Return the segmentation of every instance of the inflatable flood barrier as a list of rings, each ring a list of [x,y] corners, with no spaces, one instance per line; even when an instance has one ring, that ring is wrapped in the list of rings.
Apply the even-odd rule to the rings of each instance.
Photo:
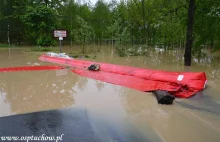
[[[19,67],[8,67],[0,68],[0,72],[4,72],[19,71],[28,71],[43,70],[56,70],[63,69],[66,67],[60,66],[23,66]]]
[[[54,57],[44,54],[38,58],[41,60],[55,63],[68,65],[77,68],[72,70],[75,73],[87,77],[106,82],[127,87],[130,88],[142,91],[149,92],[158,90],[162,90],[167,91],[171,94],[177,97],[183,98],[187,98],[193,96],[197,92],[203,90],[206,84],[207,79],[206,78],[205,72],[174,72],[157,70],[153,70],[142,68],[131,67],[127,66],[123,66],[111,64],[96,62],[80,60],[70,59],[66,58]],[[87,68],[92,64],[100,64],[100,71],[90,71],[84,69]]]

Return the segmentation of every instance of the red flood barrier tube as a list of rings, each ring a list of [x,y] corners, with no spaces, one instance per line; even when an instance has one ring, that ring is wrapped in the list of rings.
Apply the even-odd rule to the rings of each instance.
[[[0,68],[0,72],[5,72],[20,71],[28,71],[43,70],[56,70],[63,69],[66,67],[60,66],[23,66],[19,67],[14,67]]]
[[[191,96],[197,92],[203,90],[206,84],[207,79],[205,73],[203,72],[175,72],[156,70],[152,70],[144,68],[140,68],[125,66],[96,62],[80,60],[70,59],[65,58],[53,57],[44,54],[38,58],[41,59],[39,60],[45,61],[67,65],[80,68],[86,68],[90,66],[92,64],[99,64],[100,66],[100,71],[108,73],[111,73],[111,76],[116,76],[116,74],[123,75],[127,76],[126,77],[120,79],[124,80],[129,76],[131,76],[142,79],[149,80],[157,82],[161,82],[163,83],[161,84],[165,86],[161,88],[166,88],[167,82],[171,83],[181,87],[178,89],[182,91],[175,91],[171,94],[175,95],[176,97],[187,98]],[[87,72],[82,73],[84,74],[81,73],[81,75],[87,76]],[[106,77],[107,78],[103,81],[109,82],[107,81],[111,78]],[[74,71],[72,72],[78,73],[78,71]],[[127,79],[128,83],[131,80]],[[120,84],[122,81],[119,83],[117,80],[116,82]],[[150,85],[148,82],[148,86]],[[124,86],[123,84],[120,85]],[[113,83],[113,81],[110,82]]]
[[[148,80],[141,78],[140,78],[133,76],[124,75],[106,72],[100,71],[92,71],[81,69],[75,69],[71,71],[79,75],[94,79],[109,83],[117,85],[120,85],[129,88],[145,92],[152,92],[156,90],[163,90],[168,91],[168,92],[176,97],[186,98],[191,96],[197,92],[197,90],[192,89],[180,84],[169,82],[165,82],[152,80]]]

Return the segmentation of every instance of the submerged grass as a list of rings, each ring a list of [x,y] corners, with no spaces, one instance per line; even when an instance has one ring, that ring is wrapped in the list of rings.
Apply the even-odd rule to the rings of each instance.
[[[91,55],[85,54],[78,54],[72,53],[68,53],[69,56],[75,58],[91,58]]]
[[[53,48],[55,47],[51,48],[53,47],[33,47],[31,48],[25,49],[24,53],[25,52],[49,52],[50,51],[55,52],[59,50],[58,48]]]
[[[9,45],[7,44],[0,44],[0,48],[6,48],[7,47],[8,49]]]
[[[10,45],[10,46],[7,44],[1,44],[0,42],[0,48],[10,48],[8,47],[13,48],[20,48],[20,47],[13,44]]]
[[[145,45],[141,45],[127,46],[117,45],[115,49],[116,55],[117,53],[120,57],[131,56],[136,56],[145,55],[147,51],[147,48],[149,48]]]

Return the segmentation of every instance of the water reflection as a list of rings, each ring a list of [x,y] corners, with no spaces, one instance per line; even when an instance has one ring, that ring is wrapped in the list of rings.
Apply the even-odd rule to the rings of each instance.
[[[83,77],[80,76],[78,81],[77,84],[78,89],[82,91],[84,90],[86,85],[87,85],[88,81],[87,78]]]
[[[96,86],[99,92],[105,87],[104,84],[104,82],[98,81],[96,81]]]
[[[10,111],[17,114],[20,113],[30,112],[49,109],[60,108],[73,105],[74,103],[74,99],[72,95],[74,93],[72,90],[72,85],[76,84],[77,80],[77,76],[72,80],[68,79],[68,75],[60,77],[56,77],[56,71],[40,71],[38,72],[32,72],[4,73],[0,75],[0,88],[6,92],[4,96],[2,93],[0,97],[5,96],[5,101],[10,105]],[[4,114],[0,114],[1,116]]]
[[[139,128],[146,132],[148,132],[152,126],[155,132],[160,136],[161,140],[166,141],[172,142],[179,141],[192,141],[191,137],[196,142],[207,141],[209,137],[213,141],[220,139],[219,132],[220,127],[219,118],[215,112],[219,109],[212,110],[214,109],[208,109],[204,106],[200,106],[204,103],[199,104],[195,104],[195,102],[191,102],[187,100],[181,100],[177,99],[178,104],[188,104],[186,105],[192,104],[188,107],[179,106],[175,102],[173,106],[159,105],[157,104],[155,98],[149,93],[144,93],[128,89],[126,89],[127,95],[121,95],[123,104],[126,111],[128,115],[128,119],[132,120]],[[202,109],[196,109],[191,106],[197,107]]]
[[[145,135],[150,136],[152,142],[153,141],[164,141],[164,139],[161,135],[155,128],[154,123],[156,120],[160,120],[157,124],[166,129],[169,129],[167,128],[169,121],[169,113],[161,109],[160,108],[157,103],[155,99],[151,93],[146,93],[133,90],[124,88],[120,90],[122,102],[123,105],[127,114],[127,118],[126,119],[134,123],[136,128],[137,127],[145,133]],[[153,119],[154,121],[151,120]]]
[[[10,115],[11,114],[10,109],[11,111],[10,105],[6,100],[6,93],[4,89],[5,88],[1,88],[0,91],[0,106],[1,110],[0,108],[0,114],[5,115],[3,116]]]
[[[127,121],[132,122],[133,126],[144,134],[149,136],[154,141],[167,141],[171,142],[182,141],[196,141],[194,142],[216,141],[220,141],[220,133],[219,110],[220,98],[219,94],[220,90],[220,65],[219,63],[220,59],[216,56],[209,56],[198,59],[194,58],[192,67],[185,67],[183,64],[183,50],[174,50],[160,51],[148,49],[146,54],[142,56],[120,57],[114,54],[114,48],[106,46],[101,48],[100,52],[95,53],[97,58],[88,60],[124,65],[154,69],[174,71],[205,71],[208,79],[208,85],[202,94],[191,99],[177,99],[173,106],[168,106],[158,105],[155,97],[150,93],[141,92],[115,85],[105,83],[79,76],[73,73],[68,69],[60,71],[51,71],[4,73],[0,73],[0,86],[1,90],[0,94],[0,115],[15,114],[20,113],[37,111],[47,109],[60,108],[74,105],[87,108],[95,117],[105,117],[116,124],[122,124]],[[37,60],[41,53],[37,54],[33,53],[23,53],[18,50],[11,50],[11,60],[8,60],[8,55],[3,52],[0,53],[1,67],[39,64],[42,65],[51,65],[51,63],[43,62]],[[71,52],[75,51],[75,48],[69,48],[65,51]],[[122,126],[121,131],[129,128]],[[99,130],[103,130],[103,126],[99,125]],[[96,121],[96,125],[100,122]],[[107,128],[111,131],[111,127]]]

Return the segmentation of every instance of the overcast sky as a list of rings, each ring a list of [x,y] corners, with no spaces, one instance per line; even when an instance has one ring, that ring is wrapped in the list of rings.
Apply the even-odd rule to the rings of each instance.
[[[92,4],[95,4],[97,1],[98,0],[90,0]]]
[[[98,0],[90,0],[91,2],[91,3],[95,4]],[[110,0],[106,0],[104,1],[108,1]]]
[[[99,0],[90,0],[93,5]],[[112,0],[103,0],[106,2],[110,2]]]

